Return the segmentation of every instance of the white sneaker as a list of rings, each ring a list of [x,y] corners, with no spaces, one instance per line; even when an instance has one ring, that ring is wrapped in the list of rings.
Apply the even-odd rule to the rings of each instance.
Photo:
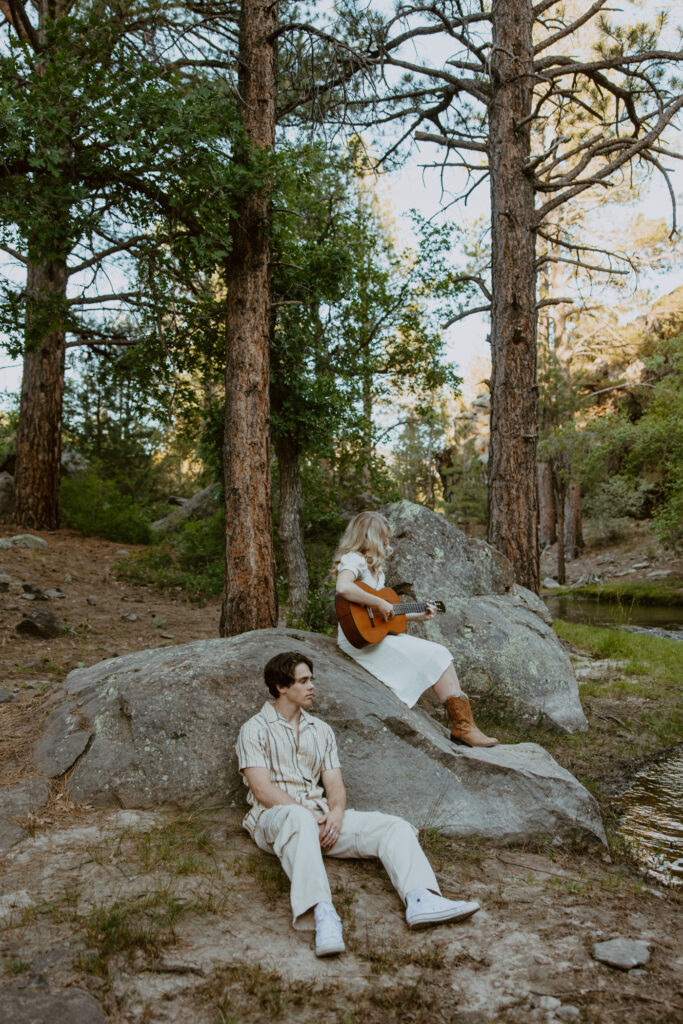
[[[317,957],[323,957],[338,954],[345,952],[345,945],[343,940],[341,920],[331,903],[320,903],[315,906],[316,938],[315,952]]]
[[[472,915],[480,909],[479,903],[475,902],[457,901],[449,900],[426,889],[414,889],[406,895],[406,920],[409,928],[422,928],[433,924],[450,921],[462,920]]]

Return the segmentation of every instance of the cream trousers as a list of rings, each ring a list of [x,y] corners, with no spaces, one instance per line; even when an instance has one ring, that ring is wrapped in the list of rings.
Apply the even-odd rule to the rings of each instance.
[[[400,897],[404,900],[407,893],[416,888],[425,888],[440,893],[434,873],[417,840],[416,829],[402,818],[377,812],[360,812],[346,809],[340,834],[333,847],[323,853],[320,847],[318,824],[312,812],[300,805],[279,805],[268,809],[261,814],[254,829],[253,838],[260,848],[277,856],[291,883],[291,900],[294,929],[307,930],[315,928],[311,909],[319,902],[333,902],[322,855],[341,858],[363,858],[376,857],[380,859]]]

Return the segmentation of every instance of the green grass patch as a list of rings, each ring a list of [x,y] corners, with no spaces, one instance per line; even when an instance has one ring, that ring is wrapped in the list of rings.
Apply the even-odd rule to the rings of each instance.
[[[215,845],[209,834],[209,825],[200,813],[189,813],[181,815],[159,827],[140,832],[126,830],[119,839],[117,852],[131,853],[141,861],[146,872],[161,869],[178,876],[215,874],[217,870]]]
[[[185,906],[173,895],[165,889],[125,903],[117,902],[112,905],[95,907],[85,920],[84,926],[87,949],[80,957],[80,965],[82,969],[98,976],[107,976],[109,958],[115,954],[124,954],[130,958],[139,950],[151,961],[158,957],[162,950],[177,941],[175,926]]]

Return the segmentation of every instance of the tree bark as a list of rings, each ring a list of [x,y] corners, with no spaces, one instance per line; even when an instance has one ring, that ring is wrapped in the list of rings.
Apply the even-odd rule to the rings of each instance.
[[[556,539],[556,520],[554,502],[553,484],[551,468],[548,462],[537,462],[539,506],[539,540],[541,551],[553,545]]]
[[[532,30],[533,20],[531,0],[493,0],[493,45],[490,57],[493,95],[489,113],[489,149],[492,221],[492,270],[493,288],[491,336],[492,374],[491,389],[491,429],[489,466],[489,542],[511,559],[518,582],[537,593],[539,588],[539,558],[536,465],[538,395],[536,377],[535,215],[533,178],[525,169],[530,153],[529,122],[523,123],[531,111],[533,76]]]
[[[571,561],[578,557],[583,548],[584,544],[582,533],[582,515],[581,488],[579,482],[571,481],[567,489],[564,511],[564,538],[565,558]]]
[[[225,583],[219,633],[224,636],[277,625],[277,599],[272,531],[269,443],[269,345],[271,314],[270,249],[270,184],[253,191],[243,200],[239,216],[232,220],[230,231],[232,247],[226,268],[226,404],[224,446],[226,553]],[[274,147],[276,106],[276,46],[273,36],[278,24],[278,3],[271,0],[243,0],[240,23],[238,92],[242,122],[249,147],[265,150]],[[249,149],[238,152],[235,159],[248,166]]]
[[[302,491],[299,459],[300,455],[298,444],[292,438],[276,438],[275,449],[278,462],[280,479],[279,534],[285,561],[288,583],[288,619],[293,620],[301,619],[305,612],[308,599],[309,583],[308,568],[303,545],[303,536],[301,523]]]
[[[564,513],[567,488],[562,467],[551,463],[555,504],[557,512],[557,579],[559,583],[564,585],[566,581],[565,546],[564,540],[565,532],[565,524]]]
[[[17,440],[17,451],[14,518],[17,524],[32,529],[56,529],[59,525],[59,500],[65,353],[64,302],[66,297],[67,269],[65,258],[30,262],[27,270],[26,338]]]

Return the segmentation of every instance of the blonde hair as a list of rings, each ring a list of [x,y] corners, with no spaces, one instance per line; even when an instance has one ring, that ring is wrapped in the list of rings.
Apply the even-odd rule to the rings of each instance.
[[[333,572],[336,576],[341,558],[349,552],[357,552],[364,557],[372,574],[376,575],[384,560],[385,554],[385,543],[391,534],[391,526],[385,517],[379,513],[371,511],[365,511],[358,514],[350,521],[339,542],[333,558]]]

